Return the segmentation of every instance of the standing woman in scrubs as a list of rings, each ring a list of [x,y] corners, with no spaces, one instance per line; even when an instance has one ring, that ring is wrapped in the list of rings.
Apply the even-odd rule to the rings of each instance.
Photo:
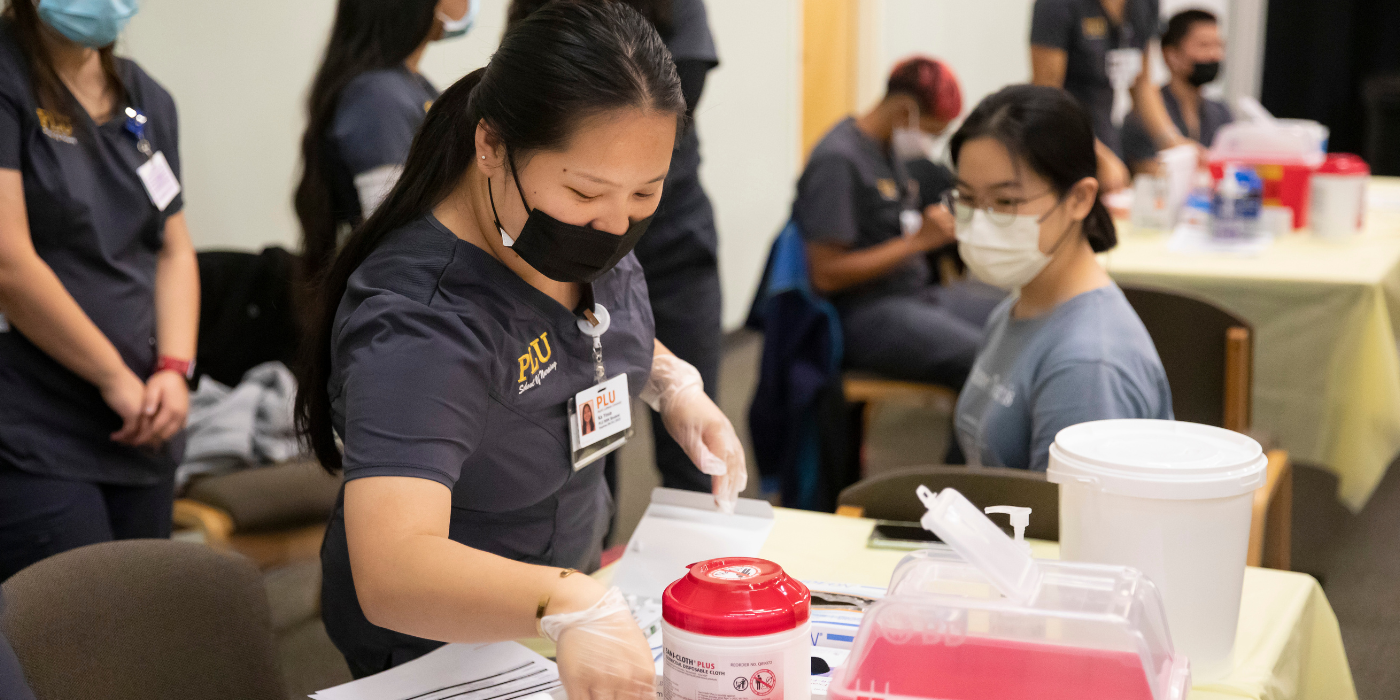
[[[716,399],[721,355],[722,305],[717,253],[718,243],[713,208],[698,174],[701,161],[699,136],[692,117],[705,87],[708,72],[720,65],[703,0],[612,0],[625,2],[640,12],[657,28],[674,60],[686,103],[688,122],[677,143],[656,216],[635,251],[646,278],[658,339],[701,372],[709,396]],[[656,464],[664,487],[701,491],[710,490],[709,478],[695,469],[685,449],[672,438],[661,419],[653,414],[652,427]],[[508,25],[520,21],[549,0],[512,0],[508,15]]]
[[[617,432],[632,395],[652,405],[681,444],[699,445],[691,457],[712,478],[716,502],[729,508],[746,481],[743,450],[728,419],[704,393],[699,373],[656,341],[643,273],[631,251],[654,215],[686,111],[675,67],[660,37],[640,13],[621,3],[556,2],[534,13],[507,32],[488,66],[464,77],[434,101],[391,194],[343,247],[327,279],[298,399],[299,422],[324,466],[345,472],[345,484],[323,546],[323,620],[356,677],[372,674],[425,654],[445,642],[485,642],[545,635],[557,642],[560,675],[570,697],[653,698],[653,656],[619,592],[573,570],[596,568],[612,509],[600,459],[588,463],[575,447],[581,427],[573,406],[604,389],[617,403],[594,404],[595,440]]]
[[[1142,122],[1159,150],[1191,142],[1180,134],[1168,115],[1161,96],[1150,78],[1148,46],[1159,33],[1159,0],[1035,0],[1030,33],[1033,84],[1066,89],[1088,111],[1093,125],[1098,175],[1104,194],[1113,192],[1129,185],[1129,172],[1123,161],[1121,127],[1131,105],[1141,117]]]
[[[303,172],[293,201],[303,232],[304,270],[309,281],[329,267],[341,239],[369,216],[397,180],[413,137],[439,92],[417,69],[428,43],[463,36],[470,30],[482,0],[340,0],[329,42],[308,96],[308,125],[302,139]]]
[[[9,0],[0,19],[0,314],[0,580],[42,558],[83,545],[115,539],[167,537],[171,527],[174,470],[181,450],[173,439],[184,426],[188,407],[187,379],[195,352],[199,303],[198,267],[181,207],[176,110],[169,94],[133,62],[113,57],[113,41],[136,10],[131,0]]]

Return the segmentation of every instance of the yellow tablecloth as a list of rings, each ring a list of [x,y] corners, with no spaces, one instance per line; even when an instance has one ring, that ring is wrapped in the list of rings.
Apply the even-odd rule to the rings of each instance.
[[[1362,508],[1400,448],[1400,351],[1396,347],[1400,324],[1400,178],[1372,178],[1366,232],[1346,241],[1320,240],[1305,234],[1289,235],[1254,257],[1169,251],[1165,234],[1136,234],[1124,226],[1118,247],[1104,256],[1108,270],[1119,282],[1157,286],[1199,295],[1250,321],[1255,330],[1253,426],[1271,434],[1295,459],[1323,466],[1339,476],[1339,499],[1355,512]]]
[[[1318,583],[1306,574],[1251,568],[1246,571],[1240,618],[1235,645],[1235,670],[1226,681],[1193,688],[1189,700],[1222,700],[1228,698],[1257,698],[1263,700],[1356,700],[1356,694],[1335,615]],[[778,508],[774,528],[760,555],[780,564],[790,574],[800,579],[884,586],[903,552],[867,549],[866,542],[875,521]],[[1032,542],[1036,557],[1058,557],[1057,543]]]

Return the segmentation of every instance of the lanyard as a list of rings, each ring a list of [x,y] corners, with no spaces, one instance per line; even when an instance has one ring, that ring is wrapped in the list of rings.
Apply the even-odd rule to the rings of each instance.
[[[576,325],[582,333],[593,338],[592,354],[595,367],[594,382],[599,383],[604,382],[606,375],[602,354],[601,337],[610,328],[610,315],[606,308],[594,300],[593,289],[591,283],[584,285],[579,307],[581,318],[576,319]]]
[[[152,157],[153,153],[150,143],[145,137],[145,129],[148,119],[141,111],[130,106],[125,109],[126,120],[125,129],[137,139],[137,150],[148,158]]]

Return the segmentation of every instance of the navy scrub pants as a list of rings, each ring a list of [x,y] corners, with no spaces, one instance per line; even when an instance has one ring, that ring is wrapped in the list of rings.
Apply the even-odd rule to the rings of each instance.
[[[681,359],[695,366],[702,376],[705,392],[714,400],[717,395],[722,340],[721,291],[717,266],[710,264],[693,266],[656,277],[648,276],[648,287],[655,323],[656,338]],[[702,473],[669,434],[657,413],[652,412],[652,425],[656,463],[665,487],[705,492],[711,492],[711,477]]]
[[[845,348],[845,364],[848,368],[867,370],[894,379],[938,384],[959,390],[969,374],[983,335],[983,327],[992,310],[1005,298],[1006,293],[978,282],[963,281],[948,287],[930,286],[914,294],[885,296],[841,305],[839,309]]]
[[[7,579],[25,567],[47,557],[85,545],[121,539],[168,538],[172,529],[173,470],[159,483],[149,486],[127,486],[64,480],[31,474],[0,461],[0,581]]]

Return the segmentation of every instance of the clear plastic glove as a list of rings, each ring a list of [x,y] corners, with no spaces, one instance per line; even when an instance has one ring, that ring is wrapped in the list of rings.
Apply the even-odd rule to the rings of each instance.
[[[557,644],[557,662],[561,681],[568,698],[583,700],[606,698],[621,700],[655,700],[655,665],[650,649],[619,590],[614,586],[590,608],[578,612],[548,615],[539,620],[542,634]]]
[[[712,489],[716,504],[722,512],[733,513],[739,493],[747,486],[747,470],[743,448],[731,423],[718,407],[704,392],[702,377],[694,367],[673,355],[657,353],[654,357],[650,379],[639,397],[660,415],[667,430],[701,471],[712,476]]]

